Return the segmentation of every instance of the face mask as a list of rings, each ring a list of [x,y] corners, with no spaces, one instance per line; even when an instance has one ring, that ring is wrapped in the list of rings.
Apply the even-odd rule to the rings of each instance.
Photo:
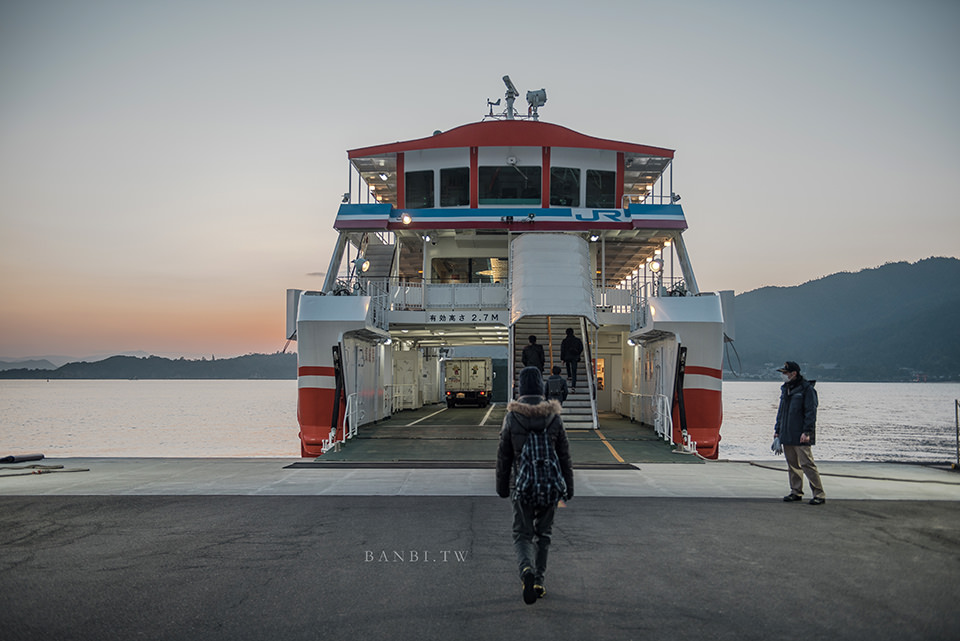
[[[783,382],[788,382],[790,379],[789,375],[786,373],[781,373],[781,377]]]

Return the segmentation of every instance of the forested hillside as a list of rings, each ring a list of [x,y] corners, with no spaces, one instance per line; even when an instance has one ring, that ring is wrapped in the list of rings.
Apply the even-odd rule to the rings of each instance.
[[[892,263],[854,273],[838,273],[794,287],[766,287],[736,296],[736,347],[745,377],[770,377],[784,360],[797,360],[811,377],[827,380],[960,380],[960,260],[953,258],[931,258],[913,263]],[[733,370],[737,369],[736,358],[732,358]]]

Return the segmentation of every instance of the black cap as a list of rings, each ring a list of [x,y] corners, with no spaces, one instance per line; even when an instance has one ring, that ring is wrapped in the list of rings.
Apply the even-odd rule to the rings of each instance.
[[[795,362],[791,361],[786,361],[783,367],[776,370],[783,373],[793,372],[800,373],[800,369],[799,365]]]

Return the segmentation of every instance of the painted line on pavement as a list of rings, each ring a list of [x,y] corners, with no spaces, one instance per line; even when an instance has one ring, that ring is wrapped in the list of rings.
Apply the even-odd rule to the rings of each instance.
[[[423,417],[422,418],[407,424],[406,426],[411,426],[416,424],[431,417],[435,416],[440,413],[449,409],[445,407],[438,411]]]
[[[491,413],[494,408],[495,404],[491,404],[483,419],[481,420],[480,425],[485,425],[485,424]]]

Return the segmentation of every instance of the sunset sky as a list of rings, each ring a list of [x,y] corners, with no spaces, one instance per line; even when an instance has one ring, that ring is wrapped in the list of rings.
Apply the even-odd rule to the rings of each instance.
[[[502,75],[509,74],[520,91],[545,88],[549,97],[541,118],[585,134],[676,149],[674,183],[691,227],[685,236],[701,289],[747,291],[766,285],[794,285],[838,271],[854,271],[895,261],[960,255],[960,205],[952,192],[960,174],[960,2],[944,1],[652,2],[629,0],[344,2],[276,0],[4,0],[0,5],[0,359],[57,354],[80,357],[138,349],[160,355],[235,355],[283,348],[286,288],[319,288],[335,237],[331,224],[347,181],[347,149],[420,137],[483,118],[487,100],[503,97]]]

